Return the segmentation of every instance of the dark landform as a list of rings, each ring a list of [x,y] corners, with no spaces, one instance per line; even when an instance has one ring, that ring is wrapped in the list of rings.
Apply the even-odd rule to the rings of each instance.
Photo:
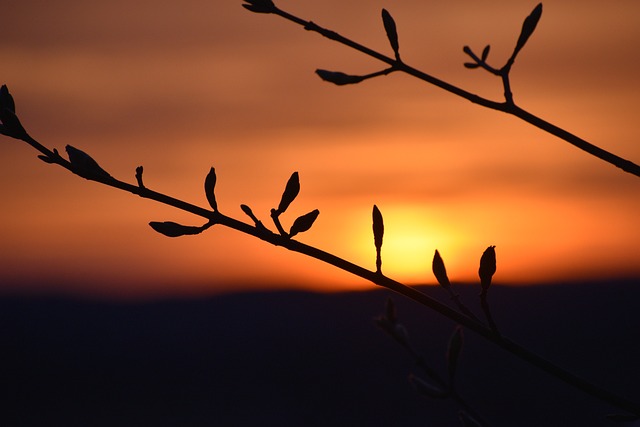
[[[428,399],[418,394],[408,380],[409,373],[425,377],[407,352],[375,326],[374,318],[384,312],[386,298],[393,297],[400,319],[429,364],[444,375],[446,346],[455,325],[431,311],[390,292],[377,290],[368,292],[322,294],[299,292],[238,293],[198,299],[172,299],[142,302],[109,302],[63,297],[4,296],[0,298],[0,420],[1,426],[157,426],[460,426],[457,406],[448,401]],[[503,334],[590,381],[640,402],[640,280],[618,282],[527,287],[492,287],[489,295],[493,316]],[[604,415],[620,412],[511,357],[467,330],[456,383],[462,395],[495,426],[610,426]],[[467,305],[479,315],[478,288],[470,286],[457,286]],[[438,287],[425,287],[425,292],[446,302],[448,296]]]

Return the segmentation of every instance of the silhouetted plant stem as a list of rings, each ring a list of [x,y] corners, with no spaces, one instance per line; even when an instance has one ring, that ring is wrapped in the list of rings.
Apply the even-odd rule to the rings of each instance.
[[[48,163],[60,165],[78,176],[146,198],[193,214],[208,219],[208,223],[199,228],[203,230],[214,225],[221,225],[258,238],[276,246],[280,246],[316,259],[402,295],[437,312],[441,315],[470,330],[532,365],[537,367],[575,387],[618,408],[640,416],[640,405],[594,385],[556,365],[497,333],[475,319],[459,312],[412,287],[403,284],[383,275],[379,269],[372,271],[332,254],[290,238],[288,234],[276,234],[262,226],[248,224],[213,210],[206,209],[142,186],[121,181],[106,174],[87,174],[86,170],[79,170],[78,166],[60,156],[57,150],[51,151],[28,135],[20,138],[43,154],[40,158]]]
[[[481,306],[486,318],[490,328],[497,334],[499,335],[499,332],[496,324],[491,313],[491,312],[487,299],[487,294],[483,293],[480,298],[481,302]]]
[[[205,218],[209,221],[201,226],[186,226],[169,221],[149,223],[155,230],[170,237],[197,234],[217,224],[222,225],[271,243],[319,260],[407,297],[435,311],[531,364],[591,395],[640,417],[640,405],[598,387],[574,375],[497,333],[474,318],[461,313],[417,290],[387,277],[382,273],[379,252],[382,245],[384,226],[381,213],[374,204],[373,221],[374,242],[378,253],[376,271],[371,271],[327,252],[292,239],[292,235],[309,230],[319,213],[317,209],[296,219],[289,234],[285,232],[277,219],[296,197],[300,189],[298,173],[294,172],[288,181],[279,204],[272,212],[279,234],[274,233],[262,225],[245,204],[240,207],[254,222],[254,226],[224,215],[218,211],[214,193],[216,180],[215,171],[212,167],[205,181],[205,192],[212,211],[150,189],[142,184],[142,167],[136,168],[136,186],[110,176],[91,156],[76,148],[66,145],[69,160],[62,157],[56,149],[50,150],[30,136],[23,127],[15,113],[15,104],[5,85],[0,90],[1,125],[0,130],[5,136],[24,141],[41,153],[38,158],[49,164],[57,164],[85,179],[98,182]],[[479,273],[484,293],[495,270],[495,255],[494,246],[490,246],[482,255]],[[444,264],[435,268],[436,275],[446,285],[449,279],[444,280]]]
[[[476,315],[467,308],[462,302],[459,295],[452,291],[450,291],[450,294],[451,298],[462,313],[468,317],[479,322],[479,320]]]
[[[505,102],[498,102],[479,96],[412,67],[408,65],[399,58],[393,58],[360,44],[333,31],[322,27],[311,21],[305,20],[280,9],[271,3],[263,13],[271,13],[302,26],[305,30],[312,31],[390,65],[394,71],[401,71],[478,105],[515,116],[524,121],[575,146],[580,149],[635,176],[640,177],[640,166],[590,143],[555,125],[536,116],[517,106],[514,101],[509,79],[509,72],[515,59],[515,54],[521,49],[520,45],[504,67],[498,70],[488,67],[482,67],[501,77],[503,83]]]
[[[452,378],[448,381],[444,379],[441,375],[426,362],[424,358],[415,348],[409,338],[409,334],[403,325],[398,322],[395,306],[391,298],[387,299],[387,306],[386,313],[375,319],[378,326],[391,337],[403,348],[408,352],[416,364],[430,380],[426,381],[412,374],[409,377],[410,382],[416,387],[416,391],[427,398],[436,399],[449,399],[453,401],[464,411],[483,426],[488,427],[489,425],[479,413],[473,408],[469,404],[459,393],[453,382]]]

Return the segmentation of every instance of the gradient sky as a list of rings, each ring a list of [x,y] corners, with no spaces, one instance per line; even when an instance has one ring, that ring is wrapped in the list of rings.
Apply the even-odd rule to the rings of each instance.
[[[316,67],[362,75],[384,67],[375,61],[274,16],[253,14],[241,8],[242,1],[60,1],[24,0],[3,6],[0,46],[0,80],[11,88],[22,123],[44,145],[62,150],[67,143],[88,152],[115,177],[133,182],[136,165],[144,165],[146,186],[206,207],[202,184],[211,165],[217,169],[220,211],[244,220],[239,204],[248,204],[265,223],[293,170],[300,173],[302,191],[283,219],[285,223],[316,207],[322,211],[313,229],[298,238],[374,270],[375,262],[371,225],[371,206],[376,203],[385,217],[384,272],[407,283],[434,282],[430,269],[434,249],[440,249],[452,281],[475,281],[479,256],[488,245],[497,245],[498,261],[497,283],[526,283],[640,276],[640,181],[519,120],[472,104],[408,76],[396,74],[341,88],[322,81],[313,73]],[[32,147],[3,137],[1,142],[0,194],[4,203],[0,215],[0,291],[56,292],[121,296],[210,293],[265,287],[296,287],[318,289],[364,289],[367,284],[327,265],[217,226],[202,235],[170,239],[153,232],[147,222],[169,220],[198,226],[204,220],[73,176],[64,169],[39,162]],[[542,20],[514,66],[511,83],[518,105],[620,156],[640,163],[638,100],[640,96],[640,3],[634,0],[569,2],[546,0]],[[509,56],[523,21],[537,2],[499,0],[481,4],[472,0],[386,2],[382,1],[277,1],[280,7],[390,55],[379,12],[387,7],[397,22],[402,55],[407,63],[478,94],[500,101],[500,81],[481,71],[464,69],[464,44],[479,52],[487,43],[492,45],[489,61],[498,67]]]

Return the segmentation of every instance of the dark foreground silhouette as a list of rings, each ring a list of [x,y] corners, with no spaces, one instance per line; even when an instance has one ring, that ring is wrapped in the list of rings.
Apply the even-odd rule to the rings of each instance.
[[[403,350],[375,326],[373,319],[383,312],[388,295],[396,302],[399,320],[409,331],[410,337],[433,367],[444,372],[446,343],[455,325],[436,314],[385,290],[325,295],[299,292],[248,293],[200,299],[121,304],[60,298],[7,297],[0,299],[0,373],[3,398],[0,425],[14,426],[459,426],[456,407],[451,402],[427,399],[417,394],[407,379],[410,373],[422,374]],[[492,313],[500,331],[589,380],[640,401],[640,283],[636,281],[566,286],[518,288],[495,287],[492,297]],[[461,394],[495,426],[609,426],[603,415],[618,412],[515,359],[467,332],[457,382]],[[478,288],[459,288],[469,302],[477,300]],[[442,297],[442,289],[428,287],[425,292]]]

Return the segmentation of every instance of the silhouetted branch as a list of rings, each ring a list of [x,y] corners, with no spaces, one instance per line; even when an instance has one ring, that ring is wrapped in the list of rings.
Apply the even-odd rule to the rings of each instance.
[[[432,367],[426,363],[425,359],[415,348],[410,341],[408,333],[404,325],[398,322],[395,305],[392,299],[388,297],[384,314],[374,319],[378,327],[392,338],[410,354],[416,364],[424,373],[429,378],[427,379],[411,374],[409,380],[420,395],[433,399],[450,399],[458,404],[460,408],[474,419],[483,421],[477,421],[479,426],[489,426],[483,418],[460,394],[453,384],[453,376],[462,347],[462,331],[458,326],[454,331],[445,354],[449,376],[448,382]]]
[[[378,207],[374,204],[372,212],[372,226],[374,238],[374,244],[376,251],[376,273],[382,274],[381,268],[382,264],[381,250],[383,242],[384,228],[383,218],[381,213]]]
[[[136,170],[136,185],[114,178],[85,152],[68,145],[66,149],[69,159],[63,158],[56,149],[51,150],[38,142],[27,133],[15,112],[15,104],[5,85],[0,90],[0,133],[27,143],[39,152],[38,158],[49,164],[56,164],[85,179],[93,181],[149,199],[207,219],[203,226],[187,226],[170,221],[149,223],[155,230],[170,237],[198,234],[215,225],[224,226],[318,260],[400,294],[429,308],[500,347],[513,355],[588,394],[635,415],[640,415],[640,405],[594,385],[539,356],[505,337],[499,335],[491,328],[484,325],[475,318],[459,312],[414,288],[405,285],[383,275],[381,269],[381,250],[384,227],[380,211],[374,205],[373,218],[373,231],[377,255],[375,271],[369,270],[329,253],[291,238],[294,234],[309,230],[320,212],[315,210],[298,218],[287,234],[278,219],[299,193],[299,176],[295,172],[288,181],[278,208],[270,210],[278,233],[274,233],[263,225],[245,204],[241,209],[254,221],[253,225],[242,222],[219,212],[214,192],[216,181],[215,171],[212,167],[206,178],[204,187],[211,209],[206,209],[150,189],[142,184],[142,167]],[[370,54],[392,65],[393,70],[401,70],[485,106],[527,117],[530,122],[541,121],[513,105],[498,103],[481,98],[413,69],[396,59],[388,58],[321,28],[312,23],[300,20],[279,10],[268,0],[254,0],[249,2],[248,9],[265,13],[274,13],[303,24],[307,28]],[[493,265],[489,254],[486,262],[481,261],[480,274],[485,294],[495,269],[495,252],[493,252]],[[543,123],[542,128],[553,126]]]
[[[509,78],[509,73],[516,57],[534,31],[542,13],[542,4],[538,4],[525,20],[518,40],[511,56],[505,65],[499,69],[492,68],[486,62],[490,47],[485,47],[481,56],[477,56],[467,46],[463,49],[475,62],[464,64],[469,68],[476,68],[480,67],[502,78],[505,101],[498,102],[479,96],[410,66],[400,58],[398,48],[396,23],[387,10],[383,10],[383,23],[389,39],[395,54],[393,58],[360,44],[333,31],[322,27],[311,21],[307,21],[279,8],[269,0],[246,0],[248,4],[242,6],[254,12],[273,14],[302,26],[305,30],[312,31],[367,55],[391,66],[390,71],[401,71],[478,105],[512,115],[532,125],[569,143],[582,150],[635,176],[640,177],[640,165],[634,163],[605,150],[563,129],[544,120],[517,106],[514,101]],[[333,83],[340,84],[358,83],[359,81],[347,81],[348,79],[336,79]]]
[[[446,268],[438,250],[436,248],[432,263],[432,271],[438,282],[445,291],[447,291],[452,300],[454,301],[460,311],[466,316],[479,322],[480,320],[462,303],[458,294],[453,291],[451,284],[447,275]]]
[[[137,183],[140,188],[145,188],[143,181],[143,166],[138,166],[136,169],[135,175]]]
[[[46,158],[48,163],[57,164],[86,179],[125,191],[193,214],[207,219],[206,228],[216,225],[224,226],[298,253],[311,257],[362,278],[370,282],[398,293],[430,309],[470,330],[528,363],[577,388],[618,408],[640,415],[640,405],[590,383],[528,350],[505,337],[495,334],[493,330],[416,289],[384,276],[378,263],[376,271],[372,271],[327,252],[292,239],[280,229],[277,235],[259,223],[253,215],[254,225],[248,224],[223,214],[216,210],[209,210],[144,187],[127,183],[112,177],[107,173],[97,173],[91,168],[88,174],[85,165],[80,166],[77,162],[73,163],[61,157],[56,150],[50,150],[25,133],[15,138],[25,141],[38,150]],[[181,228],[191,226],[161,225],[155,224],[155,230],[159,227],[169,235],[188,230],[187,234],[195,234],[197,228]],[[374,239],[377,247],[381,247],[383,226],[381,213],[378,220],[374,208]],[[272,212],[285,208],[293,200],[295,191],[285,189],[285,193],[278,209],[272,209]],[[243,208],[244,212],[248,214],[251,210]]]

